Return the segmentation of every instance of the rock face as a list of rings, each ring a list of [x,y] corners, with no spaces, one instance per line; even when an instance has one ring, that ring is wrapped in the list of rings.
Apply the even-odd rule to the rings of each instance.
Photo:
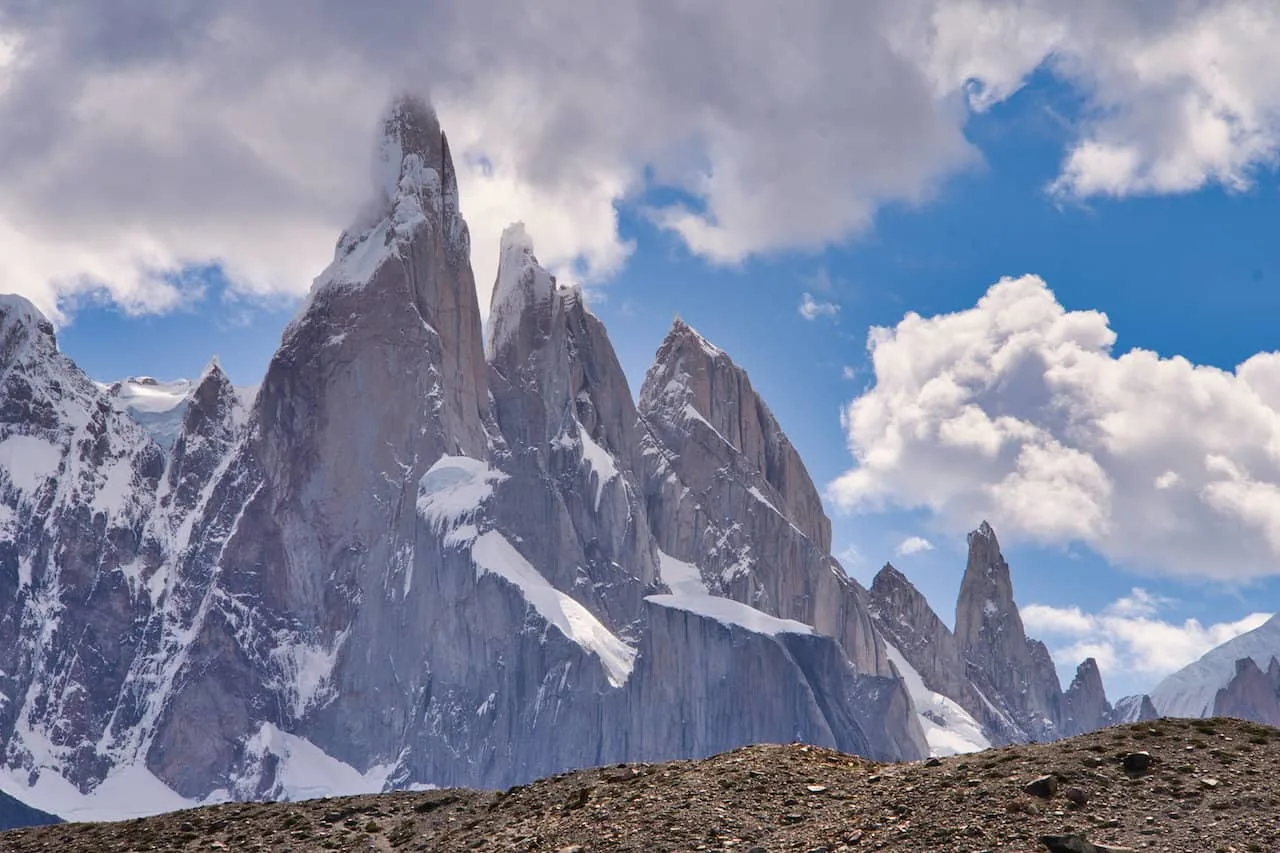
[[[969,554],[956,608],[956,637],[970,675],[988,679],[995,691],[1008,700],[1008,709],[1015,722],[1036,741],[1060,736],[1062,694],[1053,663],[1044,644],[1027,638],[1013,595],[1009,567],[1002,555],[994,531],[986,521],[968,536]]]
[[[1274,726],[1280,723],[1280,659],[1273,656],[1264,672],[1252,658],[1242,658],[1236,662],[1236,671],[1232,680],[1215,695],[1214,716],[1232,717],[1254,721]]]
[[[830,524],[800,459],[740,368],[682,323],[665,340],[636,405],[606,333],[574,288],[559,287],[538,263],[522,226],[505,233],[488,334],[484,342],[449,146],[430,107],[404,97],[386,114],[373,199],[346,231],[247,406],[215,362],[188,388],[172,443],[149,436],[116,391],[95,385],[57,351],[52,328],[22,299],[0,300],[0,739],[5,774],[43,797],[42,775],[63,776],[87,803],[114,785],[154,785],[157,809],[209,797],[294,797],[427,783],[499,787],[582,765],[703,755],[749,742],[803,739],[884,759],[920,758],[927,748],[909,696],[867,611],[867,595],[830,556]]]
[[[821,500],[795,450],[741,368],[684,322],[675,320],[645,378],[639,397],[641,456],[648,516],[658,547],[676,561],[697,566],[699,584],[710,593],[737,601],[774,617],[803,623],[836,640],[858,673],[897,681],[897,677],[870,617],[867,593],[830,555],[830,523],[821,508]],[[925,748],[923,733],[908,718],[880,720],[873,742],[894,742],[896,751],[911,752]],[[893,703],[910,706],[904,685]]]
[[[870,609],[876,628],[921,683],[914,698],[917,709],[935,707],[933,712],[922,712],[933,751],[945,753],[958,738],[996,745],[1047,740],[1086,732],[1112,724],[1116,716],[1107,701],[1096,660],[1083,661],[1069,689],[1064,694],[1045,645],[1026,636],[1013,595],[1011,575],[992,527],[985,522],[968,536],[969,553],[956,610],[955,633],[945,625],[919,591],[893,565],[887,565],[876,575],[870,591]],[[976,740],[969,730],[975,726],[982,735]]]

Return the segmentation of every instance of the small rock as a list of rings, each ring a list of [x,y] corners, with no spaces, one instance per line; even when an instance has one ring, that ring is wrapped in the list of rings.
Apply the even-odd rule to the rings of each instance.
[[[817,784],[811,784],[806,787],[806,790],[810,793],[821,793],[826,791],[827,787],[823,785]]]
[[[937,756],[928,758],[924,763],[924,766],[929,767],[937,767],[942,764],[941,760]]]
[[[1125,772],[1134,775],[1142,774],[1148,771],[1152,763],[1152,758],[1151,753],[1144,751],[1125,754],[1121,760]]]
[[[1201,785],[1208,788],[1216,788],[1221,784],[1218,779],[1210,777],[1206,777],[1199,780]]]
[[[1086,805],[1089,799],[1088,794],[1082,789],[1078,787],[1070,787],[1064,790],[1063,795],[1072,805],[1078,808]]]
[[[1058,785],[1058,781],[1056,776],[1051,774],[1042,776],[1029,782],[1023,786],[1022,790],[1029,795],[1045,799],[1051,799],[1056,792]]]

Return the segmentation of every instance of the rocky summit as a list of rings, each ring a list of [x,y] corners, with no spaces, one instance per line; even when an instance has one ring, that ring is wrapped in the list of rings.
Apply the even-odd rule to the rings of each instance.
[[[624,764],[563,774],[499,792],[443,790],[285,803],[242,803],[200,808],[149,819],[107,824],[73,824],[0,834],[0,846],[14,852],[57,850],[67,853],[147,850],[394,851],[714,851],[857,851],[963,853],[1094,853],[1212,851],[1239,853],[1280,850],[1280,789],[1271,770],[1280,759],[1280,730],[1229,719],[1161,720],[1105,730],[1052,743],[1005,747],[969,755],[887,765],[824,748],[801,744],[744,747],[703,760],[653,764]]]

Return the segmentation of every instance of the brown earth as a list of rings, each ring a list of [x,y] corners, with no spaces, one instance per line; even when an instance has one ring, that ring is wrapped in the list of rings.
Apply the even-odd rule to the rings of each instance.
[[[575,851],[853,851],[995,853],[1050,850],[1040,837],[1075,835],[1093,844],[1153,851],[1280,851],[1280,730],[1237,720],[1168,720],[1117,727],[1053,743],[1018,746],[908,764],[878,764],[825,749],[797,744],[747,747],[703,760],[599,768],[560,775],[501,793],[452,790],[327,799],[292,803],[242,803],[207,807],[121,823],[68,824],[0,833],[0,851],[65,853],[160,850],[189,851]],[[1105,850],[1076,840],[1055,849],[1077,853]]]

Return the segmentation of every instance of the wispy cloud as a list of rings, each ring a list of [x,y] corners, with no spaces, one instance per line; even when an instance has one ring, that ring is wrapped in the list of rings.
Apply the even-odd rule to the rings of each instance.
[[[832,302],[816,300],[810,293],[804,292],[798,309],[801,316],[810,321],[823,317],[833,318],[839,313],[839,306]]]

